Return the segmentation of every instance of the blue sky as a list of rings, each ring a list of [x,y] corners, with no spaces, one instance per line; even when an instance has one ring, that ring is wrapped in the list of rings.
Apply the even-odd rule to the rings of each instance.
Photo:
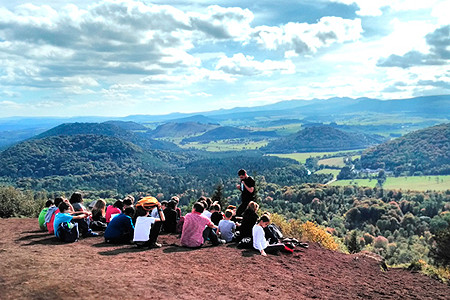
[[[372,97],[382,99],[397,99],[425,95],[450,94],[450,17],[450,1],[383,0],[249,1],[84,1],[36,1],[22,2],[2,0],[0,6],[0,117],[19,116],[79,116],[83,115],[122,116],[133,114],[161,114],[173,112],[192,112],[234,107],[262,105],[284,100],[341,97]]]

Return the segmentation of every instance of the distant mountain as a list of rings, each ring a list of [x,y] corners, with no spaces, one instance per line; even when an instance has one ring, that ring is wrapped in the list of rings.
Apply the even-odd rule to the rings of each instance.
[[[192,142],[200,142],[205,143],[213,141],[222,140],[242,138],[251,139],[272,138],[277,136],[274,131],[252,131],[235,127],[229,126],[223,126],[211,130],[199,136],[192,137],[183,139],[182,141],[183,143]]]
[[[156,128],[150,133],[153,138],[159,138],[168,137],[172,138],[181,137],[186,137],[203,133],[207,132],[207,131],[218,127],[218,125],[207,124],[203,124],[196,122],[187,122],[185,123],[167,123],[161,125]]]
[[[368,150],[361,156],[361,164],[363,168],[372,168],[370,169],[384,168],[389,171],[393,171],[395,175],[406,174],[410,175],[431,174],[450,174],[450,123],[447,123],[412,132],[402,137],[394,139],[390,141]]]
[[[168,150],[177,151],[181,149],[174,144],[169,142],[154,140],[148,132],[132,132],[110,123],[65,123],[49,130],[35,137],[37,139],[52,136],[68,135],[70,136],[82,134],[89,134],[116,137],[135,144],[141,147],[145,150]]]
[[[197,123],[204,124],[219,125],[219,124],[216,119],[204,116],[205,115],[195,115],[191,116],[168,120],[168,122],[173,123]]]
[[[141,124],[135,122],[129,121],[105,121],[107,122],[103,122],[103,124],[109,124],[114,125],[121,128],[126,130],[137,131],[146,131],[150,129]]]
[[[153,167],[166,165],[162,161],[155,157],[151,157],[143,152],[141,148],[133,144],[114,137],[95,135],[50,136],[40,139],[36,139],[23,142],[10,148],[0,153],[0,176],[15,177],[35,177],[77,175],[91,174],[99,172],[106,174],[109,172],[122,172],[126,171],[131,172],[140,168],[145,169],[152,165]]]
[[[342,131],[329,126],[320,126],[316,127],[308,127],[294,134],[272,141],[266,146],[261,148],[262,151],[273,153],[305,152],[336,151],[346,150],[361,149],[377,144],[383,141],[384,137],[373,135],[368,135],[360,133]]]

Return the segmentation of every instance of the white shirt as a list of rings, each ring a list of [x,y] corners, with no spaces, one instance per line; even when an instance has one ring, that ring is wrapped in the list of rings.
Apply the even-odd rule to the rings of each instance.
[[[253,247],[258,250],[260,251],[265,249],[266,247],[267,249],[268,244],[267,239],[266,241],[265,236],[264,229],[260,226],[255,224],[252,230],[253,242]]]
[[[155,218],[151,217],[138,217],[136,221],[133,241],[136,242],[145,242],[149,240],[150,230],[152,225],[155,221]]]
[[[212,219],[211,218],[212,213],[210,211],[206,210],[203,210],[205,211],[201,214],[204,216],[208,218],[208,219]]]

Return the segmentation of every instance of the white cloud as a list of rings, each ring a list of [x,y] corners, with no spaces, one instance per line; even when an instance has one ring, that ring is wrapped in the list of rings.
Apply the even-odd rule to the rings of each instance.
[[[261,62],[254,60],[254,57],[245,55],[240,53],[234,55],[231,58],[227,57],[222,57],[218,62],[216,66],[216,70],[221,70],[227,73],[234,75],[240,75],[249,76],[263,74],[271,74],[276,71],[281,71],[287,73],[295,73],[295,66],[290,60],[280,61],[265,60]]]
[[[363,32],[360,19],[351,20],[338,17],[323,17],[316,24],[300,23],[290,23],[283,25],[274,27],[266,26],[259,26],[255,28],[252,34],[252,38],[260,45],[271,50],[284,50],[286,57],[291,57],[296,54],[304,54],[315,53],[320,48],[327,47],[334,43],[343,43],[349,41],[354,41],[358,40]]]

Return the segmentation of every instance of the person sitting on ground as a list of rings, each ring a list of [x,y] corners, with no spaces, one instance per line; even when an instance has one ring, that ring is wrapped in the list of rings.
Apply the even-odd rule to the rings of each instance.
[[[109,205],[106,210],[105,219],[106,219],[106,223],[108,223],[110,222],[112,217],[117,215],[121,214],[122,210],[124,205],[122,200],[118,199],[120,200],[116,200],[113,205]]]
[[[221,212],[221,208],[219,204],[215,204],[211,206],[210,212],[212,213],[211,216],[211,220],[214,224],[214,225],[218,226],[219,222],[223,219],[223,213]]]
[[[80,211],[88,212],[86,211],[88,210],[84,207],[83,202],[84,202],[83,199],[82,194],[79,192],[74,192],[70,198],[69,202],[70,202],[75,212]]]
[[[162,209],[160,204],[157,199],[151,196],[140,199],[136,205],[136,211],[134,220],[135,228],[133,239],[139,246],[147,246],[150,248],[157,248],[161,247],[161,244],[157,243],[157,239],[161,230],[162,224],[165,220],[165,216]],[[156,208],[158,214],[158,218],[152,217],[148,217],[150,212],[155,208]]]
[[[273,244],[269,244],[265,237],[264,228],[270,224],[270,219],[267,215],[263,215],[258,221],[258,223],[253,227],[252,232],[253,248],[258,251],[259,251],[262,256],[267,256],[267,253],[272,254],[277,254],[280,250],[288,253],[293,253],[293,249],[290,248],[281,243]]]
[[[91,221],[90,225],[91,229],[100,231],[104,231],[106,229],[107,225],[105,216],[106,214],[105,210],[106,206],[106,202],[102,199],[98,199],[95,203],[93,208],[92,211]]]
[[[123,200],[123,210],[124,210],[128,207],[134,207],[133,204],[134,206],[135,198],[131,195],[127,195]]]
[[[47,200],[45,204],[45,206],[40,213],[38,219],[39,226],[42,231],[47,231],[47,227],[45,223],[45,217],[50,207],[54,207],[54,203],[53,200]]]
[[[252,201],[248,204],[248,205],[246,210],[244,211],[243,216],[242,222],[238,229],[239,231],[239,237],[238,235],[239,240],[243,238],[250,237],[252,236],[252,230],[258,219],[257,210],[258,212],[259,206],[256,202]]]
[[[45,223],[49,234],[53,235],[54,233],[54,220],[57,213],[59,213],[59,208],[58,208],[60,203],[65,202],[69,205],[69,207],[73,212],[73,208],[68,200],[61,197],[57,197],[56,199],[55,197],[54,204],[55,206],[50,207],[46,215],[45,216]]]
[[[233,217],[232,215],[231,221],[236,222],[234,223],[240,222],[242,221],[242,217],[238,217],[236,214],[237,211],[236,206],[232,205],[228,205],[227,209],[225,210],[231,210],[233,213]]]
[[[176,232],[177,220],[177,212],[175,211],[176,205],[176,201],[174,200],[170,200],[167,204],[167,206],[163,211],[165,217],[165,221],[163,223],[163,231],[167,233],[174,233]]]
[[[229,243],[233,241],[235,237],[236,224],[230,220],[232,219],[233,213],[230,209],[225,211],[224,219],[220,220],[218,226],[221,238],[227,242],[225,243]]]
[[[212,204],[212,200],[209,198],[204,199],[206,200],[202,200],[202,202],[204,206],[204,210],[203,215],[209,219],[211,219],[212,212],[210,210]]]
[[[179,197],[175,196],[171,197],[171,201],[172,200],[176,202],[175,209],[175,210],[177,214],[177,223],[180,220],[181,216],[181,209],[178,207],[179,203]]]
[[[57,238],[59,238],[60,231],[58,230],[60,225],[65,222],[72,222],[72,221],[76,222],[80,225],[80,221],[82,221],[90,216],[89,212],[81,211],[77,212],[73,212],[70,206],[65,202],[59,203],[59,213],[55,217],[53,226],[54,228],[54,233]],[[89,237],[98,236],[98,234],[91,231],[90,229],[83,226],[78,226],[79,231],[83,237]]]
[[[112,219],[108,225],[106,229],[104,234],[105,242],[115,244],[127,244],[131,243],[133,239],[134,229],[134,225],[132,219],[135,213],[134,207],[130,206],[125,208],[123,213]]]
[[[216,233],[211,229],[219,229],[209,219],[202,214],[204,210],[203,204],[196,202],[193,206],[192,212],[187,214],[184,219],[184,221],[181,238],[181,245],[187,247],[192,248],[196,248],[200,247],[204,244],[205,240],[209,239],[212,245],[216,246],[225,242],[224,240],[219,240]]]

